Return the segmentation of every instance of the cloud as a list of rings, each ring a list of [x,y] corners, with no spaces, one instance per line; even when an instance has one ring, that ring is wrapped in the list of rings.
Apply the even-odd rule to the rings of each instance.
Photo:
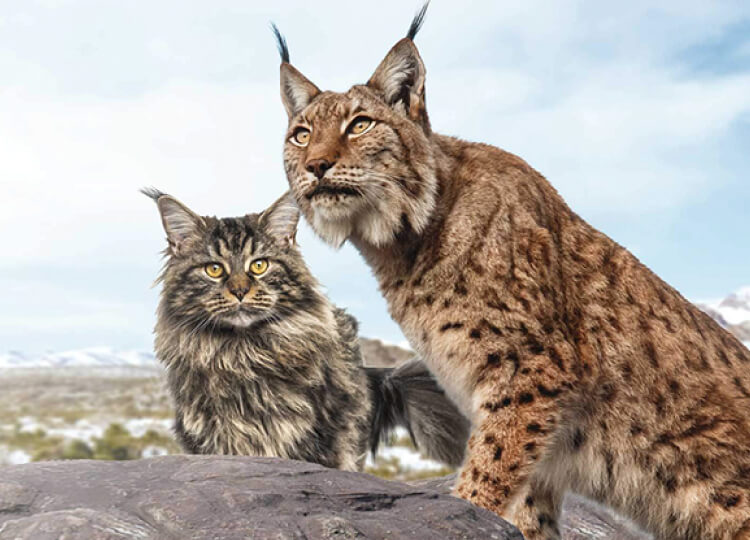
[[[204,3],[164,2],[145,10],[136,4],[105,5],[89,1],[27,2],[12,6],[0,20],[0,175],[0,243],[3,247],[0,270],[11,308],[3,320],[8,347],[32,347],[35,320],[39,340],[54,346],[72,326],[83,329],[74,339],[86,340],[86,333],[149,344],[155,298],[148,285],[158,271],[163,235],[154,205],[136,191],[150,184],[178,197],[201,214],[237,215],[264,208],[286,188],[281,162],[281,147],[286,119],[278,97],[278,61],[267,25],[274,18],[288,36],[294,63],[320,87],[339,89],[366,80],[391,45],[404,33],[414,9],[390,0],[354,11],[338,1],[285,3],[275,7],[230,0],[212,5],[210,15]],[[722,70],[704,70],[728,49],[732,58],[745,59],[747,43],[736,37],[739,21],[750,20],[750,9],[731,3],[637,1],[618,5],[574,1],[540,2],[435,3],[417,42],[427,65],[428,108],[436,131],[495,144],[520,155],[549,178],[575,210],[592,219],[623,224],[678,214],[745,172],[747,159],[732,168],[724,165],[729,139],[746,136],[750,107],[750,72],[724,58]],[[351,247],[333,253],[304,227],[300,237],[309,264],[336,302],[349,307],[362,321],[363,333],[401,341],[370,272]],[[655,249],[645,237],[637,240],[639,249]],[[117,338],[124,323],[131,325],[127,338]],[[71,274],[88,277],[71,288]]]

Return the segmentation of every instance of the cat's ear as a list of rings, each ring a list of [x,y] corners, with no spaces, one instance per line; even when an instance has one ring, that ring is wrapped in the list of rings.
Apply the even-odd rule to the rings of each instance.
[[[413,19],[407,35],[392,48],[370,78],[367,85],[381,93],[388,104],[394,108],[404,113],[414,121],[420,123],[427,128],[428,124],[425,100],[425,82],[426,72],[424,64],[413,40],[422,25],[429,2],[427,2]]]
[[[320,91],[315,85],[290,64],[289,50],[285,39],[276,26],[272,24],[272,30],[275,36],[279,52],[282,62],[280,69],[280,77],[281,97],[284,106],[290,119],[303,110]]]
[[[284,249],[288,248],[296,244],[296,237],[297,227],[300,215],[299,209],[290,192],[287,192],[262,213],[259,219],[259,226],[280,245]]]
[[[205,220],[176,199],[155,189],[142,189],[143,193],[153,199],[157,204],[172,254],[178,256],[182,254],[190,242],[199,238],[206,226]]]

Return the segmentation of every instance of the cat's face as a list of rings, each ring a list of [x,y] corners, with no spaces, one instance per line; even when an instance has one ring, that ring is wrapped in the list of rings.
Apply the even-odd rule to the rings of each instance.
[[[298,212],[293,202],[285,197],[262,214],[252,214],[236,218],[218,218],[198,216],[174,199],[166,195],[159,194],[154,197],[157,201],[169,242],[168,259],[162,276],[164,305],[171,316],[188,329],[204,330],[225,329],[248,329],[264,321],[281,320],[296,311],[305,310],[315,294],[316,285],[294,243]]]
[[[298,205],[318,234],[336,247],[354,234],[377,246],[388,244],[405,226],[421,233],[434,207],[436,184],[428,118],[424,105],[424,68],[412,40],[404,39],[394,47],[366,85],[357,85],[344,93],[322,92],[288,63],[282,64],[282,97],[289,116],[289,125],[284,146],[284,163],[290,187]]]

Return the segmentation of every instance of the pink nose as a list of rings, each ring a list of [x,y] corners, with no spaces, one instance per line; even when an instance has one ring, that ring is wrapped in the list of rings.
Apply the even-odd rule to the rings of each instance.
[[[325,175],[326,171],[330,169],[335,163],[330,162],[326,159],[323,158],[319,159],[313,159],[309,161],[305,164],[307,171],[314,173],[317,178],[320,179]]]

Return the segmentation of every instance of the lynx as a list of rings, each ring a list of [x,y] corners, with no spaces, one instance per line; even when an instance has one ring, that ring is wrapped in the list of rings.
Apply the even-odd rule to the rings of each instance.
[[[413,40],[423,20],[424,9],[414,20],[407,35],[391,49],[369,80],[342,93],[322,91],[291,65],[285,40],[276,32],[281,56],[281,97],[289,117],[283,160],[291,190],[305,218],[323,240],[336,247],[349,240],[372,268],[393,317],[449,395],[472,420],[474,427],[455,493],[514,522],[528,538],[559,538],[558,519],[562,496],[568,489],[613,507],[662,539],[750,539],[750,351],[653,273],[624,248],[573,213],[549,182],[520,158],[498,148],[437,134],[431,128],[425,102],[425,67]]]
[[[302,460],[347,470],[362,470],[368,449],[375,455],[379,442],[397,426],[406,427],[418,447],[429,456],[453,466],[460,465],[470,425],[440,389],[422,363],[414,360],[394,369],[364,368],[358,344],[356,319],[332,304],[319,290],[319,286],[306,265],[294,241],[299,211],[286,194],[263,213],[234,218],[201,217],[172,197],[154,190],[144,191],[157,202],[168,241],[156,330],[155,350],[160,361],[165,365],[176,414],[175,429],[179,443],[189,453],[270,456]]]

